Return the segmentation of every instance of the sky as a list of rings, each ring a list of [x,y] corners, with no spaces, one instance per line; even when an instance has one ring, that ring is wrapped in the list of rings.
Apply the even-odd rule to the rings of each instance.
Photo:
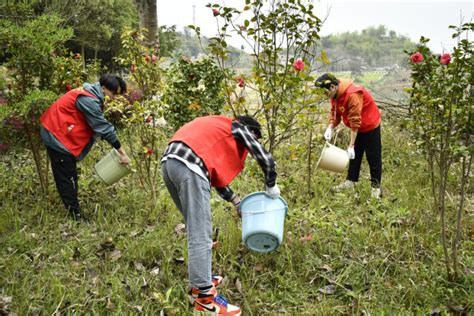
[[[449,25],[459,25],[463,22],[474,22],[473,14],[474,0],[417,0],[413,1],[405,0],[371,0],[359,1],[337,0],[312,0],[316,15],[322,19],[327,18],[320,31],[321,35],[358,31],[371,26],[383,25],[399,34],[407,36],[412,40],[417,43],[422,35],[430,39],[429,46],[435,53],[451,52],[456,43],[451,37],[453,30],[448,28]],[[203,35],[210,37],[216,34],[217,27],[216,20],[212,14],[211,9],[206,8],[206,4],[211,3],[225,4],[240,9],[244,8],[245,0],[157,0],[158,8],[158,24],[163,25],[176,25],[178,30],[182,31],[183,27],[192,24],[199,26]],[[234,36],[228,43],[237,47],[241,47],[242,41]],[[470,40],[474,40],[474,34],[472,34]]]

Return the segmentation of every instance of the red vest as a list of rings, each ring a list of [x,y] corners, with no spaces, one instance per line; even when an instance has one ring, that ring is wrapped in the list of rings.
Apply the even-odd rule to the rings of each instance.
[[[358,85],[350,84],[344,93],[338,97],[335,102],[332,98],[331,103],[333,107],[335,107],[336,111],[343,119],[344,124],[349,127],[350,127],[348,116],[348,101],[351,94],[355,93],[362,92],[363,96],[363,104],[361,114],[361,124],[359,128],[359,132],[365,133],[370,131],[376,128],[380,124],[381,116],[380,112],[372,96],[368,93],[366,89]]]
[[[88,124],[82,112],[78,110],[75,104],[79,95],[83,95],[96,98],[94,95],[80,88],[78,89],[74,89],[68,92],[61,97],[46,110],[41,117],[40,120],[43,126],[73,155],[77,158],[94,135],[92,128]]]
[[[206,116],[197,118],[181,127],[175,134],[170,142],[179,141],[184,143],[194,151],[203,161],[209,172],[212,187],[225,187],[243,170],[248,150],[244,145],[236,140],[232,134],[232,119],[224,116]]]

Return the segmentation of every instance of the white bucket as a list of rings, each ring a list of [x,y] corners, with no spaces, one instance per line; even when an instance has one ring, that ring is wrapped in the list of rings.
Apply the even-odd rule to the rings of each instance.
[[[345,170],[349,163],[349,158],[347,152],[344,150],[327,142],[326,143],[321,154],[320,158],[317,164],[317,168],[319,168],[335,172],[341,173]]]
[[[246,196],[241,202],[240,207],[242,218],[242,239],[244,243],[250,250],[262,253],[267,253],[272,251],[279,247],[283,240],[284,222],[288,207],[286,201],[282,198],[273,199],[269,197],[263,192],[256,192]]]
[[[123,177],[129,174],[131,171],[130,166],[120,163],[120,155],[117,150],[113,148],[111,151],[98,162],[95,164],[94,168],[98,176],[104,183],[108,185],[112,185]]]

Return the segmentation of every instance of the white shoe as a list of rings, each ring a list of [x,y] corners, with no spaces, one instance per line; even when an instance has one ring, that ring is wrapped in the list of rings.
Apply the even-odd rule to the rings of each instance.
[[[343,190],[349,189],[353,189],[356,183],[350,180],[345,180],[345,181],[338,185],[333,187],[331,190],[333,192],[339,192]]]
[[[372,198],[376,199],[380,199],[382,194],[380,188],[372,188],[371,190],[371,194]]]

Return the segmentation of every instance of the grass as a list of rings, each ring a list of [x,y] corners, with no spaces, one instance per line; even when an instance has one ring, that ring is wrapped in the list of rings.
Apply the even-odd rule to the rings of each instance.
[[[429,314],[436,306],[444,315],[457,306],[462,306],[466,314],[473,305],[473,279],[468,273],[457,285],[446,281],[439,238],[439,221],[430,205],[428,180],[424,163],[404,133],[387,123],[383,128],[383,146],[384,168],[383,180],[384,198],[380,201],[371,200],[367,163],[363,163],[361,180],[355,191],[330,194],[329,188],[343,179],[343,175],[336,175],[320,170],[313,170],[311,188],[306,185],[306,160],[284,148],[274,154],[279,164],[279,186],[289,205],[283,245],[275,252],[264,255],[250,252],[241,243],[240,223],[229,204],[220,200],[214,192],[212,201],[214,226],[219,228],[220,247],[214,251],[214,272],[227,276],[221,291],[232,302],[242,307],[244,315],[301,314],[316,315],[366,314],[371,315]],[[134,174],[111,187],[104,187],[93,175],[93,164],[109,148],[102,143],[81,163],[80,196],[83,208],[92,220],[89,224],[71,222],[66,218],[53,184],[48,198],[41,196],[31,159],[28,154],[11,152],[0,157],[1,208],[0,217],[0,299],[12,298],[7,308],[18,315],[69,314],[139,314],[156,315],[163,311],[168,315],[181,315],[192,312],[186,301],[187,272],[185,236],[174,231],[182,219],[161,182],[157,205],[153,206]],[[246,168],[231,187],[242,196],[261,189],[260,170],[251,158]],[[462,244],[461,261],[465,267],[473,267],[473,241],[465,237]],[[472,219],[466,216],[465,227],[473,227]]]

